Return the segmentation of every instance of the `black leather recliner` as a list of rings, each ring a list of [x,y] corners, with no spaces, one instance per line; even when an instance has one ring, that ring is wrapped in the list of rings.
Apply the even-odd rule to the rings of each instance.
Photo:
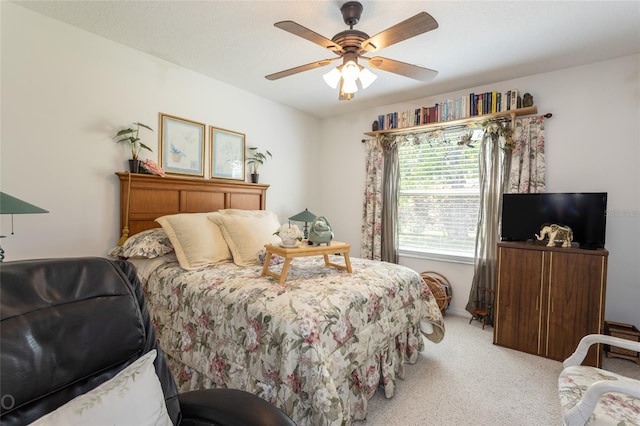
[[[178,394],[175,382],[157,342],[134,266],[126,261],[113,261],[102,258],[79,258],[21,261],[0,263],[0,393],[0,425],[23,425],[31,422],[111,378],[144,354],[154,349],[159,352],[154,365],[164,393],[167,410],[174,425],[295,425],[281,410],[255,395],[240,390],[226,389],[200,390]]]

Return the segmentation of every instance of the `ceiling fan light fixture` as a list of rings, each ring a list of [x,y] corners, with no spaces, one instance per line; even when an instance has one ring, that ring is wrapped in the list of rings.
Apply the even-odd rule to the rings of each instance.
[[[376,75],[358,64],[359,59],[368,61],[370,68],[386,71],[424,82],[430,81],[437,75],[437,71],[414,65],[378,56],[371,58],[362,55],[366,52],[372,53],[411,38],[438,28],[438,22],[426,12],[421,12],[370,37],[367,33],[352,28],[359,23],[363,8],[362,3],[358,1],[346,1],[340,9],[345,23],[350,28],[335,34],[331,40],[293,21],[288,20],[276,22],[274,26],[331,51],[339,57],[314,62],[265,76],[269,80],[275,80],[309,70],[325,66],[334,60],[341,59],[343,64],[323,75],[325,81],[333,90],[339,85],[339,100],[351,100],[358,88],[366,89],[377,79]]]
[[[371,85],[377,78],[377,76],[369,70],[367,68],[361,67],[359,78],[363,89],[365,89]]]
[[[342,77],[345,82],[351,82],[355,84],[355,81],[358,79],[360,72],[359,68],[356,62],[350,60],[343,65],[342,72]]]
[[[328,85],[333,89],[336,89],[341,78],[341,74],[338,68],[335,68],[323,75],[323,78]]]
[[[350,94],[354,93],[358,91],[358,86],[357,88],[356,80],[349,80],[343,79],[342,92],[346,94]]]

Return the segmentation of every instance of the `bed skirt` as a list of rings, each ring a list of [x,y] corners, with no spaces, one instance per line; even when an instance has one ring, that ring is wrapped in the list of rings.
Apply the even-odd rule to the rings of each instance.
[[[335,389],[335,395],[314,395],[312,400],[298,387],[292,387],[300,391],[296,396],[288,395],[291,387],[285,386],[278,387],[275,383],[261,383],[258,379],[242,373],[243,367],[239,366],[230,367],[237,369],[237,374],[229,375],[231,381],[227,386],[248,391],[267,400],[282,409],[300,426],[333,425],[350,425],[356,420],[365,420],[367,412],[368,402],[380,386],[384,391],[386,397],[390,399],[394,395],[396,379],[404,379],[404,363],[415,364],[419,358],[419,354],[424,348],[424,341],[418,325],[395,337],[393,343],[384,350],[369,357],[357,368],[345,374],[344,369],[334,369],[334,377],[330,377],[330,371],[323,372],[332,383],[326,389]],[[217,387],[215,379],[211,375],[186,365],[170,355],[166,354],[180,392]],[[336,364],[345,357],[341,354],[335,357]]]

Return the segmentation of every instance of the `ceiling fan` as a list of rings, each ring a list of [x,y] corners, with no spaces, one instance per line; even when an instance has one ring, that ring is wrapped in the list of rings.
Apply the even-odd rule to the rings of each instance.
[[[437,75],[437,71],[415,65],[378,56],[368,57],[363,55],[371,53],[418,35],[438,28],[438,22],[426,12],[422,12],[383,31],[372,37],[361,31],[353,29],[360,19],[363,8],[362,3],[355,1],[348,1],[342,5],[341,10],[345,24],[349,25],[350,29],[337,33],[331,40],[293,21],[283,21],[275,23],[274,26],[315,43],[333,52],[337,57],[317,61],[265,76],[269,80],[275,80],[302,72],[326,66],[338,59],[343,58],[343,64],[324,75],[324,79],[331,87],[336,88],[340,84],[339,100],[350,100],[358,89],[356,81],[364,88],[372,83],[376,76],[365,68],[358,64],[358,59],[366,60],[372,68],[390,72],[421,81],[429,81]]]

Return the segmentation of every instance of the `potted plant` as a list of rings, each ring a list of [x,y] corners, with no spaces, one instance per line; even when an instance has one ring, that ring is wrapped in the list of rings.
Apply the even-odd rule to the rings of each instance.
[[[151,152],[153,152],[151,148],[140,141],[139,134],[140,127],[153,131],[150,127],[142,123],[134,122],[135,129],[131,128],[120,130],[114,137],[114,139],[119,138],[116,142],[125,142],[129,143],[132,158],[129,161],[131,173],[138,173],[140,165],[139,154],[142,149],[145,149]]]
[[[259,167],[265,163],[268,158],[272,158],[272,154],[267,150],[262,151],[255,147],[248,147],[249,155],[246,163],[250,166],[251,174],[251,183],[258,183],[259,177]]]

